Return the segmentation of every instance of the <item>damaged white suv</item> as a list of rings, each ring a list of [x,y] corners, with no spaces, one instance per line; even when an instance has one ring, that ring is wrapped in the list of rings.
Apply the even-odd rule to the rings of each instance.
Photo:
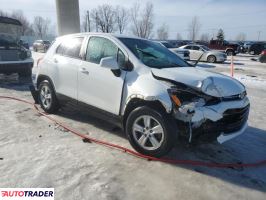
[[[46,112],[53,113],[66,104],[72,102],[76,105],[88,109],[88,112],[118,125],[123,128],[132,146],[140,153],[157,157],[166,154],[180,138],[184,138],[186,142],[196,142],[200,141],[209,142],[217,140],[221,143],[243,133],[247,126],[247,121],[250,107],[245,88],[240,82],[227,76],[198,69],[184,61],[171,51],[154,42],[144,39],[97,33],[84,33],[64,36],[57,38],[44,57],[33,70],[33,81],[32,94]]]

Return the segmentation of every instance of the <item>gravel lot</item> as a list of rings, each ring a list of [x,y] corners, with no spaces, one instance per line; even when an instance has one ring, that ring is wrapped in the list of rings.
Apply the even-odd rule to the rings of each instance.
[[[97,199],[197,199],[257,199],[265,200],[266,194],[266,167],[251,168],[225,169],[219,169],[178,165],[173,165],[157,162],[151,162],[133,157],[119,151],[114,150],[92,143],[84,143],[81,139],[59,127],[55,124],[40,116],[28,105],[22,103],[0,99],[0,187],[54,187],[56,199],[72,200]],[[266,64],[262,64],[255,61],[250,61],[251,57],[243,54],[235,57],[235,77],[246,85],[251,103],[251,107],[248,130],[241,136],[222,145],[216,143],[194,147],[189,147],[179,144],[167,157],[179,159],[189,159],[213,162],[251,162],[266,159],[266,71]],[[86,113],[69,107],[62,110],[54,117],[66,123],[85,134],[131,148],[121,130]],[[31,80],[19,79],[16,74],[8,76],[0,75],[0,95],[8,95],[33,101],[28,88]],[[229,61],[224,64],[215,64],[199,63],[200,68],[230,74]],[[43,54],[34,52],[32,56],[36,59]]]

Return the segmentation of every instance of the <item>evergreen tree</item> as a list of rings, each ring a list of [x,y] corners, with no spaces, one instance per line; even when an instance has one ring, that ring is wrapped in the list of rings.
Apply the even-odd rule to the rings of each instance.
[[[219,29],[217,35],[217,39],[221,41],[225,40],[224,39],[224,31],[221,29]]]

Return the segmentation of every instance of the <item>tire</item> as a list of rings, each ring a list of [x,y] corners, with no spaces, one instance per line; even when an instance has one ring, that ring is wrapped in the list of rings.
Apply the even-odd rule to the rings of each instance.
[[[30,77],[31,77],[32,73],[32,72],[31,68],[27,68],[29,69],[25,69],[25,70],[18,73],[19,75],[19,77],[25,77],[23,78]]]
[[[172,117],[171,117],[164,112],[160,112],[153,109],[147,106],[143,106],[135,109],[129,115],[127,119],[126,124],[125,130],[130,143],[135,150],[142,154],[150,156],[159,157],[163,156],[170,151],[173,147],[175,142],[177,142],[177,135],[176,131],[177,131],[176,125]],[[155,132],[152,133],[152,127],[154,131],[158,131],[157,133]],[[144,119],[146,122],[145,124]]]
[[[50,113],[55,113],[59,108],[59,103],[55,94],[55,92],[50,82],[46,80],[45,80],[41,82],[38,88],[38,97],[40,105],[45,112]]]
[[[211,55],[207,57],[207,61],[210,63],[215,63],[216,61],[216,57],[213,55]]]
[[[234,54],[233,50],[227,50],[226,52],[227,56],[231,56],[234,55]]]

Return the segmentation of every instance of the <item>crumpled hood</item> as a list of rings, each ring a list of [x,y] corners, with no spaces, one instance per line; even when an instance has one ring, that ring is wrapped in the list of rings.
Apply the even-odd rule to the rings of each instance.
[[[176,68],[154,69],[152,69],[152,72],[155,76],[175,81],[189,86],[197,89],[201,91],[206,94],[216,97],[226,97],[239,94],[245,91],[245,87],[238,81],[228,76],[195,68],[196,67],[178,67]]]

